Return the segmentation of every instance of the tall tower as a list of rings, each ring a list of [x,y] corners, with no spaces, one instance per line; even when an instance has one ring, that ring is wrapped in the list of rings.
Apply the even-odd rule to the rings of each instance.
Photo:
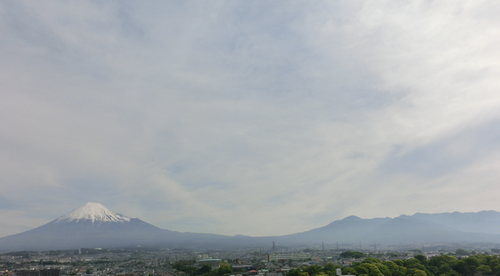
[[[275,247],[275,243],[273,240],[273,247],[272,245],[273,254],[276,254]]]

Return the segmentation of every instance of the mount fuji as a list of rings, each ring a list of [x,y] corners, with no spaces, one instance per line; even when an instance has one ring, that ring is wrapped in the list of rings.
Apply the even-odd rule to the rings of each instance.
[[[131,218],[113,211],[99,203],[89,202],[59,218],[37,228],[17,234],[0,238],[0,251],[47,250],[86,248],[110,248],[138,246],[152,247],[191,246],[199,248],[249,244],[251,237],[241,236],[229,236],[199,233],[184,233],[162,229],[136,218]]]
[[[177,233],[168,230],[164,230],[136,218],[131,218],[115,212],[98,203],[89,202],[82,206],[59,218],[37,228],[21,233],[5,237],[0,239],[0,251],[37,250],[66,249],[84,247],[112,247],[139,244],[150,244],[159,238],[166,238],[170,236],[175,236]]]

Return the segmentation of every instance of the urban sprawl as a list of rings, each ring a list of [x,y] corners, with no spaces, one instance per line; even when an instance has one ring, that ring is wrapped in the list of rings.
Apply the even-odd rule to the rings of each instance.
[[[75,250],[66,250],[39,252],[26,251],[0,254],[0,276],[160,276],[247,276],[251,275],[264,276],[331,276],[344,275],[377,276],[463,276],[500,275],[500,266],[499,249],[442,249],[431,251],[423,249],[389,250],[385,251],[354,249],[325,249],[324,245],[319,249],[292,250],[288,248],[277,248],[273,247],[264,251],[262,248],[200,251],[182,248],[160,249],[135,248],[119,249],[82,248]]]

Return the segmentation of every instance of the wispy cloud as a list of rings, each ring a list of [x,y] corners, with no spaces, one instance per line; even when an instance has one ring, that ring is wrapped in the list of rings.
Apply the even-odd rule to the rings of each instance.
[[[2,236],[51,220],[89,201],[97,201],[117,211],[172,230],[232,234],[267,235],[291,233],[317,227],[351,214],[363,217],[390,216],[415,212],[474,211],[499,208],[490,195],[498,191],[497,128],[500,100],[498,33],[498,4],[490,1],[456,1],[452,3],[425,1],[387,1],[290,2],[286,5],[268,1],[206,3],[178,1],[162,3],[116,2],[55,2],[5,1],[0,4],[0,150],[0,192],[11,204],[0,205],[13,221],[2,224]]]

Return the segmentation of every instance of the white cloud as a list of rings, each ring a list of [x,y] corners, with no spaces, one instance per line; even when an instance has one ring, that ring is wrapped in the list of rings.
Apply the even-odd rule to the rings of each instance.
[[[490,138],[482,138],[498,117],[498,23],[491,11],[500,8],[493,2],[376,2],[352,1],[281,5],[260,1],[201,4],[192,2],[146,3],[92,2],[41,4],[30,2],[3,2],[0,6],[0,29],[4,43],[0,44],[0,151],[1,194],[20,204],[1,206],[5,212],[28,212],[47,221],[88,201],[97,201],[112,209],[165,228],[181,231],[260,235],[284,234],[307,230],[346,216],[396,216],[403,213],[498,209],[493,200],[481,200],[485,189],[494,189],[495,170],[487,164],[497,156],[495,138],[495,131]],[[481,190],[471,197],[470,181],[481,178]],[[11,233],[26,226],[13,223],[5,233]]]

